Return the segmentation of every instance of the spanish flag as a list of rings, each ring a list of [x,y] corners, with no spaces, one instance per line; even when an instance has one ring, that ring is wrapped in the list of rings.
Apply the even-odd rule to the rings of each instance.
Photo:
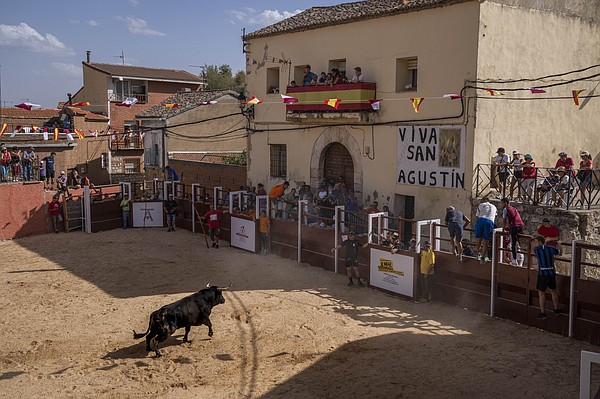
[[[248,101],[244,102],[242,102],[242,104],[255,105],[259,104],[263,102],[264,101],[259,99],[255,96],[252,96]]]
[[[3,123],[0,130],[0,136],[1,138],[3,134],[4,134],[7,129],[8,125],[7,123]]]
[[[417,113],[419,112],[419,108],[424,99],[425,98],[411,98],[412,103],[415,113]]]
[[[56,128],[54,130],[54,139],[56,142],[59,138],[59,130],[60,129]]]
[[[174,103],[166,103],[162,105],[168,108],[172,108],[170,109],[176,108],[180,106],[180,104]]]
[[[337,110],[341,101],[341,99],[337,98],[333,99],[328,99],[324,100],[324,104],[325,104],[334,108]]]
[[[84,134],[81,130],[77,129],[75,129],[75,133],[76,133],[79,139],[84,139]]]
[[[585,91],[585,89],[582,89],[578,90],[574,90],[572,91],[572,95],[574,102],[575,105],[578,106],[579,106],[579,94],[584,91]]]
[[[77,106],[75,107],[82,106],[89,106],[90,104],[90,102],[85,101],[83,102],[77,102],[77,103],[70,105],[73,106]]]

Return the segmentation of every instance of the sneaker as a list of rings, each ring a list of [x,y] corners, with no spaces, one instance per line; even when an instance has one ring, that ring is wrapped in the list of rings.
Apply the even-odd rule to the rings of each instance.
[[[456,248],[453,248],[453,253],[455,256],[459,256],[458,252]]]
[[[215,243],[213,241],[212,245],[213,249],[215,247]]]
[[[540,313],[537,317],[538,320],[545,320],[546,318],[546,314],[544,313]]]
[[[167,231],[167,232],[171,232],[171,228],[170,227]]]
[[[481,254],[478,253],[476,256],[476,258],[479,262],[480,261],[482,257]]]
[[[348,286],[353,286],[354,285],[352,280],[350,280],[347,285]]]
[[[359,279],[358,282],[358,286],[363,287],[366,285]]]
[[[480,259],[480,263],[483,264],[487,263],[489,260],[490,259],[486,256],[485,256],[481,258]]]
[[[463,263],[463,255],[460,255],[459,258],[459,263]]]
[[[555,315],[560,315],[561,312],[560,309],[555,309],[554,312]]]

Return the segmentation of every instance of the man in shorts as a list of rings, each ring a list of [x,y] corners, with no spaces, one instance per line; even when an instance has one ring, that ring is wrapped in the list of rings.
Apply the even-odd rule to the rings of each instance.
[[[470,224],[470,219],[465,216],[463,212],[456,210],[453,206],[449,206],[446,210],[445,222],[446,222],[450,237],[453,252],[458,258],[461,263],[463,260],[463,251],[462,240],[464,232],[464,228]]]
[[[49,189],[54,189],[55,169],[55,157],[56,153],[52,151],[49,156],[42,158],[45,163],[45,176],[46,178],[45,187]]]
[[[363,245],[360,241],[356,240],[353,232],[350,232],[347,240],[346,240],[337,246],[331,249],[331,252],[335,252],[336,250],[346,246],[346,256],[345,260],[347,275],[349,279],[348,286],[354,286],[352,278],[353,271],[356,278],[359,286],[363,287],[364,285],[359,276],[358,261],[357,257],[359,247],[365,248],[368,246],[368,242]]]
[[[58,228],[59,217],[61,213],[61,204],[59,200],[59,194],[55,194],[52,198],[52,201],[49,203],[48,210],[51,216],[53,226],[55,233],[59,233]]]
[[[498,177],[499,181],[499,186],[498,190],[500,194],[501,198],[507,196],[505,195],[506,189],[507,179],[509,175],[508,166],[510,161],[508,156],[502,146],[497,149],[497,156],[494,157],[493,165],[497,168]]]
[[[477,220],[475,226],[476,249],[477,255],[477,259],[483,264],[489,261],[488,255],[488,244],[491,239],[494,228],[494,223],[497,212],[497,208],[492,204],[489,201],[488,197],[484,197],[478,207],[476,212]]]
[[[204,215],[204,220],[206,220],[208,224],[209,228],[209,233],[212,243],[212,248],[219,248],[220,223],[220,217],[224,212],[221,210],[215,210],[212,202],[209,207],[209,211]]]
[[[177,201],[174,201],[173,194],[169,194],[168,199],[165,204],[165,209],[167,221],[168,228],[168,232],[175,231],[176,217],[178,205]]]
[[[545,243],[545,238],[540,235],[535,238],[534,254],[537,258],[538,268],[538,277],[536,285],[536,289],[538,290],[540,309],[540,313],[537,318],[540,320],[546,319],[545,306],[545,294],[548,288],[550,289],[555,315],[559,315],[560,311],[558,307],[558,296],[556,290],[556,274],[554,261],[554,257],[560,253],[556,247],[547,245]]]

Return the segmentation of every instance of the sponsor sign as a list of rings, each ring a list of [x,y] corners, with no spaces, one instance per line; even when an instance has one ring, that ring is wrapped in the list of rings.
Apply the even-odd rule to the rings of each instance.
[[[414,295],[414,280],[416,277],[414,274],[414,266],[415,258],[410,256],[398,254],[392,254],[388,251],[384,251],[372,248],[370,254],[370,285],[412,298]]]
[[[163,218],[163,202],[159,201],[154,202],[131,202],[132,207],[133,227],[164,227]]]
[[[252,220],[243,219],[235,217],[231,217],[231,246],[237,247],[243,249],[253,252],[255,252],[256,248],[255,226],[255,222]]]

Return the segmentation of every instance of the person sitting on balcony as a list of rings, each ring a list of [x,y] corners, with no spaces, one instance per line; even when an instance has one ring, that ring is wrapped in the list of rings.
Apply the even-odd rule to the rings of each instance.
[[[573,158],[569,157],[567,153],[563,151],[558,154],[559,158],[556,163],[555,168],[557,169],[562,166],[568,173],[568,171],[572,171],[574,167],[574,163]]]
[[[552,169],[549,169],[549,176],[545,177],[542,183],[538,189],[538,202],[543,203],[547,203],[550,199],[551,193],[559,182],[559,177],[556,170]]]
[[[338,68],[332,68],[331,72],[333,76],[333,85],[343,83],[343,77]]]
[[[355,67],[354,70],[354,75],[351,80],[352,83],[362,83],[364,80],[364,76],[361,71],[361,68],[359,67]]]
[[[329,86],[333,86],[334,82],[334,74],[330,73],[329,72],[326,76],[326,80],[324,85]]]
[[[78,189],[82,187],[82,179],[81,177],[76,170],[73,170],[72,173],[72,186],[74,189]]]
[[[569,192],[571,185],[571,174],[567,172],[566,168],[564,166],[560,166],[556,169],[556,173],[558,177],[558,181],[554,187],[552,191],[552,200],[554,201],[555,205],[560,207],[564,202],[564,195]],[[560,200],[557,200],[557,194],[560,198]]]
[[[306,65],[304,69],[303,82],[303,86],[315,85],[317,82],[318,77],[315,73],[311,72],[311,67],[310,65]]]
[[[325,85],[327,80],[327,74],[325,72],[321,72],[320,76],[316,84],[319,85]]]
[[[297,84],[295,80],[292,80],[289,85],[289,87],[297,87]]]

